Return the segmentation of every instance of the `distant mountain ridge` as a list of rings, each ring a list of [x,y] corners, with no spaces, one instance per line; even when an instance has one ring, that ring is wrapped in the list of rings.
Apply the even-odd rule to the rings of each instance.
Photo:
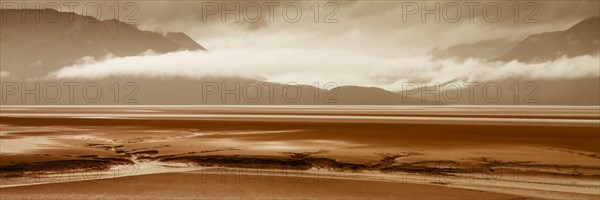
[[[165,33],[164,37],[176,43],[184,48],[188,50],[201,50],[205,51],[208,50],[204,48],[204,47],[197,43],[190,37],[184,33],[180,32],[170,32],[166,34]]]
[[[23,22],[19,10],[0,10],[0,16],[5,16],[5,12],[14,13],[0,20],[0,66],[3,74],[11,74],[2,77],[2,81],[23,81],[32,84],[31,77],[45,77],[50,72],[71,65],[84,56],[99,58],[109,55],[120,57],[138,55],[149,50],[159,53],[164,53],[182,50],[207,50],[184,33],[169,33],[163,34],[147,31],[142,31],[131,25],[115,20],[96,21],[92,22],[85,16],[74,14],[73,20],[63,16],[59,22],[35,22],[32,17]],[[474,102],[467,101],[469,92],[463,88],[464,97],[459,102],[420,100],[424,96],[420,93],[404,96],[399,92],[391,92],[380,88],[353,86],[341,86],[334,89],[326,90],[304,85],[291,87],[290,91],[279,89],[273,94],[268,93],[269,87],[264,86],[265,82],[240,78],[186,79],[179,77],[165,79],[136,77],[110,77],[102,80],[95,80],[107,88],[116,81],[123,83],[132,82],[139,84],[139,98],[143,104],[206,104],[225,105],[236,104],[281,105],[296,104],[300,105],[323,104],[346,105],[391,105],[450,104],[523,104],[515,101],[507,89],[503,98],[497,102],[486,101],[481,91],[477,93]],[[479,48],[483,45],[492,45],[503,44],[500,40],[479,43],[456,48],[463,55],[473,55],[471,47],[483,52],[478,55],[492,57],[497,50],[509,51],[502,59],[533,62],[556,58],[559,54],[569,56],[584,55],[598,51],[598,30],[593,28],[598,26],[598,17],[585,20],[567,30],[533,35],[518,43],[493,48]],[[556,105],[600,105],[600,79],[596,77],[570,80],[524,80],[517,77],[513,80],[499,80],[503,88],[509,88],[515,81],[524,84],[537,81],[539,88],[535,97],[539,97],[539,104]],[[201,90],[202,82],[219,83],[226,83],[228,87],[251,82],[259,83],[262,92],[260,101],[253,101],[250,97],[257,96],[251,92],[248,96],[237,98],[220,94],[211,95],[204,101]],[[532,43],[532,49],[524,52],[528,55],[521,58],[519,52],[528,47],[527,43]],[[300,99],[291,101],[287,98],[295,98],[295,89],[302,90]],[[113,99],[107,98],[94,104],[114,104]],[[7,104],[23,104],[13,95]],[[92,104],[80,99],[74,104]],[[62,82],[70,80],[42,80],[47,82],[54,81]],[[56,104],[73,104],[69,102],[59,102]],[[59,13],[55,10],[45,10],[48,12]],[[565,51],[560,50],[566,44]],[[78,79],[73,81],[91,81]],[[566,41],[572,43],[562,44]],[[268,98],[273,95],[273,99]]]
[[[109,55],[120,57],[138,55],[149,50],[159,53],[171,52],[181,50],[206,50],[184,33],[177,33],[170,37],[166,37],[158,33],[147,31],[142,31],[131,25],[117,20],[106,20],[102,21],[73,13],[61,12],[52,9],[38,10],[18,10],[0,9],[0,28],[0,54],[1,58],[0,65],[2,69],[20,77],[35,77],[44,76],[49,72],[75,63],[77,59],[87,56],[99,58]],[[35,16],[29,15],[22,22],[21,12],[44,12],[48,16],[61,16],[56,22],[43,19],[36,21]]]
[[[596,55],[600,50],[600,17],[596,16],[587,18],[575,24],[566,30],[532,34],[521,40],[514,41],[504,38],[489,40],[479,41],[472,43],[454,45],[446,48],[435,48],[429,53],[437,59],[453,58],[452,57],[464,60],[468,58],[478,58],[490,61],[504,61],[506,62],[515,60],[528,63],[537,62],[542,62],[554,60],[563,56],[569,57],[573,57],[585,55]]]
[[[505,54],[496,60],[507,61],[516,60],[524,62],[541,62],[553,60],[563,56],[571,57],[597,54],[600,49],[600,17],[596,16],[585,19],[566,30],[562,31],[549,32],[531,35],[526,38],[517,44],[509,51]]]
[[[496,59],[500,56],[503,55],[513,48],[519,41],[512,41],[505,38],[497,39],[479,41],[472,43],[466,43],[455,45],[445,48],[435,48],[429,52],[434,58],[442,59],[453,58],[457,58],[463,60],[470,58],[479,58],[488,61]]]

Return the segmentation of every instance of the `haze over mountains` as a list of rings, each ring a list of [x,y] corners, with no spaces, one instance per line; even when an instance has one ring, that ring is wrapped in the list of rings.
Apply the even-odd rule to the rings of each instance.
[[[572,57],[588,55],[598,55],[600,48],[600,17],[594,16],[581,21],[566,30],[533,34],[520,41],[513,41],[505,39],[482,41],[470,44],[463,44],[450,47],[444,50],[437,49],[432,52],[437,58],[447,58],[452,57],[460,59],[477,58],[493,61],[500,61],[505,62],[516,61],[528,63],[541,63],[555,60],[564,57]],[[521,91],[521,98],[528,94],[535,94],[536,98],[540,103],[558,105],[600,105],[600,79],[596,77],[548,80],[544,79],[525,79],[520,77],[495,81],[504,88],[510,88],[515,82],[519,82],[522,88],[524,84],[535,83],[539,90],[533,91],[533,86],[527,91]],[[475,100],[475,104],[487,104],[482,94],[478,93],[474,96],[479,99]],[[516,103],[509,98],[504,98],[495,103],[502,104]],[[515,96],[514,91],[504,91],[504,97]],[[457,104],[468,104],[465,98]],[[464,87],[461,93],[469,94]]]
[[[197,50],[201,50],[205,51],[207,50],[187,35],[185,33],[177,32],[169,32],[164,35],[164,37],[173,42],[188,50],[193,50],[193,51]]]
[[[572,57],[584,55],[593,55],[599,53],[600,41],[600,17],[596,16],[584,20],[576,24],[567,30],[535,34],[531,35],[518,43],[509,52],[498,58],[498,60],[507,61],[516,60],[526,62],[541,62],[553,60],[563,56]]]
[[[493,40],[488,40],[480,41],[468,44],[461,44],[452,46],[445,49],[433,49],[432,54],[439,58],[445,58],[454,57],[462,59],[471,58],[481,58],[492,61],[510,61],[515,60],[523,62],[542,62],[554,60],[563,56],[570,57],[585,55],[596,55],[600,50],[600,16],[595,16],[583,20],[566,30],[533,34],[521,40],[514,41],[504,38]]]
[[[346,86],[323,89],[306,85],[284,89],[285,84],[273,91],[268,82],[236,77],[208,77],[200,79],[179,78],[117,77],[109,77],[95,81],[108,88],[115,80],[121,83],[136,82],[140,88],[136,95],[142,104],[341,104],[401,105],[406,104],[523,104],[523,98],[516,102],[508,89],[516,82],[522,87],[528,83],[535,82],[538,87],[534,104],[594,105],[600,104],[600,77],[549,80],[514,77],[495,81],[505,90],[499,92],[504,95],[500,100],[491,102],[485,99],[480,87],[474,95],[475,99],[471,100],[467,97],[469,88],[459,89],[463,96],[459,101],[449,101],[443,98],[436,101],[421,90],[417,92],[387,91],[376,87]],[[136,27],[116,20],[101,21],[73,13],[60,12],[48,9],[42,11],[51,16],[61,15],[60,20],[53,22],[41,19],[38,23],[33,16],[21,21],[21,10],[0,10],[2,16],[0,34],[0,66],[5,80],[34,80],[46,83],[56,80],[48,79],[49,74],[64,67],[80,63],[84,57],[101,59],[109,55],[114,57],[135,56],[151,51],[160,54],[182,50],[197,51],[208,51],[185,33],[169,32],[164,34],[140,30]],[[480,58],[494,62],[502,62],[517,61],[527,63],[537,63],[554,60],[564,56],[571,57],[586,55],[597,56],[599,44],[599,17],[591,17],[564,31],[534,34],[520,41],[511,41],[503,39],[477,42],[472,44],[463,44],[434,52],[437,57]],[[243,90],[248,84],[253,84],[245,95],[253,97],[257,95],[262,97],[258,100],[219,92],[211,95],[206,100],[202,95],[202,83],[211,83],[231,89]],[[35,104],[35,102],[21,102],[16,98],[10,99],[2,104]],[[113,104],[112,99],[104,99],[94,104]],[[90,81],[90,80],[68,78],[59,81]],[[295,99],[296,89],[300,89],[301,96]],[[85,104],[90,103],[80,100],[76,104]],[[523,97],[533,91],[524,91]],[[71,103],[66,101],[56,102],[62,104]],[[293,94],[291,98],[283,93]]]

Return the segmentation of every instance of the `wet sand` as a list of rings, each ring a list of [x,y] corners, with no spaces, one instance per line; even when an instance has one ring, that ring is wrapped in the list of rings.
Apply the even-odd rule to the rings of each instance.
[[[210,174],[204,175],[197,173],[166,173],[131,177],[115,180],[111,179],[80,182],[62,183],[2,189],[0,195],[1,199],[78,199],[101,198],[134,199],[281,199],[490,199],[534,199],[532,198],[522,198],[518,196],[464,189],[451,188],[439,186],[378,181],[348,180],[333,180],[321,179],[315,182],[315,179],[302,177],[286,180],[278,178],[273,180],[266,176],[253,176],[251,180],[236,180],[231,176],[223,180],[221,174]]]
[[[2,199],[56,198],[79,199],[89,195],[106,198],[130,198],[136,190],[150,198],[248,198],[328,198],[449,199],[511,199],[518,197],[566,199],[598,199],[600,191],[600,107],[535,106],[525,107],[479,106],[351,106],[312,107],[258,106],[223,107],[216,106],[194,107],[161,106],[49,107],[4,107],[0,108],[0,174]],[[223,184],[219,181],[203,185],[197,183],[198,170],[217,167],[302,172],[313,176],[315,170],[329,171],[326,177],[339,182],[325,185],[286,183],[270,185],[262,182],[250,184],[245,183]],[[117,177],[121,180],[142,180],[132,185],[108,184]],[[259,192],[270,188],[280,188],[270,193]],[[164,193],[155,190],[163,185]]]

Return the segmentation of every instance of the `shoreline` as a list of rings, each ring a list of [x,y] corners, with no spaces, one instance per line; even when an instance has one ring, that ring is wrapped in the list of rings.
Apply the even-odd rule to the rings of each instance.
[[[114,166],[109,170],[100,171],[105,177],[95,177],[79,180],[58,181],[56,180],[64,175],[47,176],[46,179],[54,179],[50,182],[18,184],[4,184],[8,179],[3,179],[0,189],[76,182],[81,183],[98,180],[113,180],[117,182],[123,179],[148,175],[177,173],[192,174],[199,174],[204,183],[208,182],[205,176],[216,175],[220,177],[211,181],[251,183],[255,182],[257,177],[265,177],[273,183],[275,179],[283,179],[276,182],[295,183],[294,179],[301,178],[311,179],[315,182],[328,182],[333,183],[340,180],[374,181],[439,186],[497,193],[547,199],[562,199],[566,197],[578,199],[591,199],[600,196],[600,182],[598,177],[583,178],[574,179],[566,177],[555,177],[547,175],[535,176],[536,172],[525,173],[518,177],[519,173],[493,174],[479,172],[463,173],[411,172],[386,172],[369,170],[355,171],[346,171],[327,168],[291,169],[258,167],[249,165],[245,167],[231,167],[199,165],[191,161],[181,162],[164,161],[159,163],[137,162],[133,165],[121,166]],[[17,178],[18,179],[27,178],[40,179],[34,175],[30,175]],[[561,181],[570,181],[570,184],[560,184]],[[119,171],[124,174],[116,174],[114,170]],[[131,168],[129,166],[140,166]],[[80,172],[86,174],[85,170]]]

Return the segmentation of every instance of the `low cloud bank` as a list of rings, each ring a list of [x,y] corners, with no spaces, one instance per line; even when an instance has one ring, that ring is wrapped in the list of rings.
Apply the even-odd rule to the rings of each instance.
[[[436,60],[430,56],[410,57],[383,57],[345,50],[310,50],[288,49],[266,50],[259,51],[238,49],[239,50],[217,50],[208,52],[183,51],[164,54],[157,54],[147,53],[137,56],[112,58],[108,57],[100,60],[84,59],[78,64],[63,68],[51,74],[48,78],[79,78],[96,79],[114,76],[129,77],[169,78],[174,77],[200,78],[210,76],[231,76],[258,79],[264,81],[287,83],[292,82],[312,85],[316,83],[323,85],[329,82],[334,82],[338,85],[352,85],[380,87],[389,90],[400,90],[403,82],[433,83],[437,82],[442,83],[452,81],[491,81],[509,78],[542,79],[568,79],[600,76],[599,56],[582,56],[570,58],[565,57],[549,62],[530,64],[515,61],[509,62],[488,62],[477,59],[469,59],[462,61],[455,59]]]
[[[10,76],[10,72],[6,71],[0,71],[0,78],[6,78]]]

